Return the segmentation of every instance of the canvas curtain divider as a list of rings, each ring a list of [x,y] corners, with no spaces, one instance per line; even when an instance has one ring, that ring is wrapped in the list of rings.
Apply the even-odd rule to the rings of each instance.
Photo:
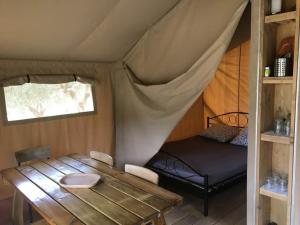
[[[1,86],[3,87],[19,85],[22,85],[26,83],[47,84],[55,84],[66,83],[70,82],[77,81],[82,83],[95,84],[95,79],[90,77],[76,75],[74,74],[48,74],[50,75],[45,74],[41,75],[31,74],[30,75],[26,75],[18,76],[6,79],[0,81]]]
[[[149,30],[124,60],[125,67],[121,63],[117,64],[113,76],[114,96],[115,102],[116,148],[117,166],[122,167],[124,163],[131,163],[143,165],[157,152],[175,126],[213,78],[220,62],[230,42],[248,1],[244,0],[228,0],[224,1],[214,0],[209,1],[201,0],[189,0],[181,2],[167,15]]]

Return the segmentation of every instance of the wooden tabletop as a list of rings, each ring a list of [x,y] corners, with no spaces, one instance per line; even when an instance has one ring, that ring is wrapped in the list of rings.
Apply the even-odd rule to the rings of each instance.
[[[15,186],[20,194],[38,211],[49,224],[64,225],[77,224],[100,225],[128,225],[141,224],[157,217],[161,213],[182,202],[181,196],[168,191],[158,186],[121,171],[113,169],[102,163],[82,155],[75,154],[55,159],[38,161],[29,165],[8,169],[1,172],[5,180]],[[58,181],[65,175],[72,173],[93,173],[101,175],[101,181],[95,186],[89,189],[84,189],[64,188],[60,186]]]

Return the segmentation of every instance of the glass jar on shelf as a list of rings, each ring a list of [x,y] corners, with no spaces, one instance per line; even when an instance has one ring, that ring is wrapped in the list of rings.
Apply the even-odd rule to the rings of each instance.
[[[274,191],[278,191],[280,187],[280,180],[281,178],[279,173],[275,172],[273,172],[272,179],[272,188]]]
[[[287,179],[281,178],[279,182],[280,186],[280,192],[285,193],[287,193],[288,189],[288,183]]]
[[[271,75],[271,68],[268,66],[266,66],[264,72],[264,77],[270,77]]]
[[[286,136],[290,136],[291,122],[291,115],[289,112],[288,115],[285,121],[284,122],[284,135]]]
[[[284,123],[283,119],[278,119],[280,118],[276,119],[275,118],[274,127],[274,133],[277,135],[282,135],[283,133],[284,127]]]
[[[275,134],[278,135],[283,135],[284,133],[284,113],[281,107],[280,107],[276,110],[275,114],[274,127],[273,129]]]
[[[265,188],[266,186],[266,188],[271,190],[273,187],[273,180],[271,176],[270,176],[266,177]]]

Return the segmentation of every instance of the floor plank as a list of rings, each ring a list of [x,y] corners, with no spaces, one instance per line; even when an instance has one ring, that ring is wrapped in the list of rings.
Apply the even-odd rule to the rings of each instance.
[[[244,217],[239,221],[234,225],[245,225],[248,223],[246,221],[247,217],[246,216]]]
[[[185,186],[174,184],[169,184],[169,189],[183,196],[184,198],[184,203],[168,213],[165,217],[168,225],[246,225],[246,185],[244,181],[231,187],[221,192],[216,194],[210,198],[209,205],[209,217],[204,217],[202,212],[203,206],[203,200],[199,196],[197,192],[185,188]]]
[[[190,214],[180,220],[172,224],[175,225],[180,225],[195,224],[199,219],[199,218],[193,215]]]
[[[216,225],[235,225],[244,218],[245,218],[245,211],[244,209],[246,208],[245,204],[238,206],[237,208],[232,211],[233,212],[227,215],[218,222],[217,221]]]

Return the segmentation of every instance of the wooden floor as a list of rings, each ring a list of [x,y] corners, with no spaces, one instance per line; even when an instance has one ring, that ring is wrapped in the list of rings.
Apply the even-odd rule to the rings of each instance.
[[[246,183],[239,183],[230,188],[212,196],[209,202],[209,217],[204,217],[202,213],[203,205],[203,201],[198,197],[198,193],[191,190],[187,190],[181,186],[174,186],[167,188],[184,196],[184,204],[172,210],[165,216],[168,225],[246,225]],[[0,225],[10,225],[11,223],[10,219],[11,209],[11,198],[3,199],[0,198]],[[27,214],[25,213],[25,219]]]
[[[178,207],[171,211],[165,216],[168,225],[246,225],[246,185],[244,181],[231,187],[223,191],[212,196],[209,202],[209,217],[204,217],[202,213],[203,207],[203,202],[201,198],[197,197],[198,193],[193,192],[190,190],[184,190],[185,188],[180,187],[176,187],[168,188],[180,194],[184,197],[184,204]]]

